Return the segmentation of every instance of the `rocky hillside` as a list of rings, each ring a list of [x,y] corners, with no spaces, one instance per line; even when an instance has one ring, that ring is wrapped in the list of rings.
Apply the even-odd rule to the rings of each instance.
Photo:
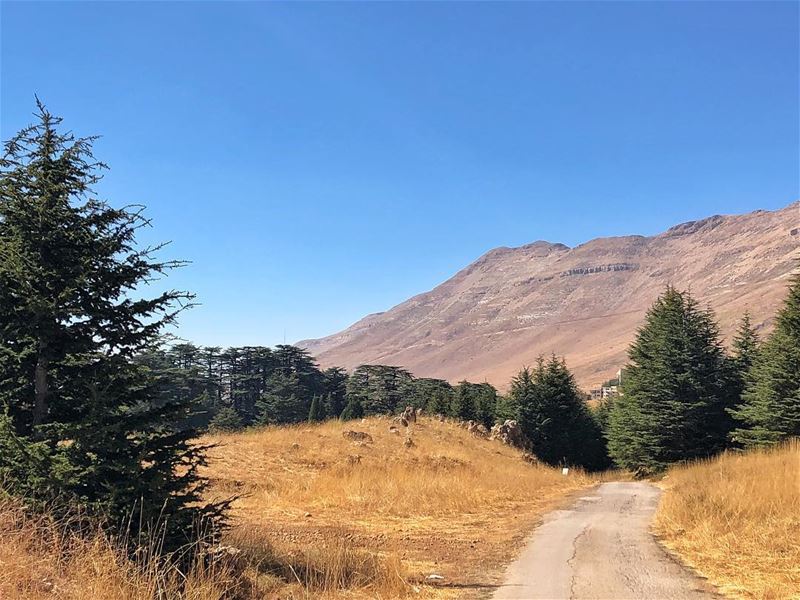
[[[339,365],[350,368],[367,362],[406,366],[416,375],[458,380],[488,381],[502,388],[522,365],[533,363],[538,354],[554,352],[564,356],[584,387],[595,385],[614,374],[626,358],[626,349],[647,308],[668,283],[692,291],[697,298],[711,303],[721,321],[723,335],[729,337],[742,313],[749,309],[758,328],[766,329],[785,292],[786,281],[800,257],[800,201],[778,211],[757,211],[744,215],[716,216],[679,225],[653,237],[633,236],[596,239],[575,247],[540,241],[516,248],[496,248],[432,290],[414,297],[384,313],[370,315],[341,332],[325,338],[300,342],[326,366]]]

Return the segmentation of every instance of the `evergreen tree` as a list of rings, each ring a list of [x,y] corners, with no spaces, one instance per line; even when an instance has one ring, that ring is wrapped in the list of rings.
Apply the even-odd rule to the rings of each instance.
[[[510,395],[519,412],[520,427],[530,442],[532,451],[542,461],[552,465],[576,465],[592,470],[603,469],[608,461],[599,425],[593,418],[573,377],[563,360],[553,356],[546,363],[540,356],[535,369],[524,368],[512,381]]]
[[[345,421],[359,419],[363,418],[364,414],[364,411],[358,396],[350,396],[347,404],[340,416],[340,420]]]
[[[233,407],[225,406],[218,411],[211,420],[209,424],[209,430],[213,432],[230,432],[239,430],[243,428],[244,424],[238,412]]]
[[[776,318],[775,329],[758,351],[749,371],[741,405],[733,411],[734,416],[742,425],[732,433],[732,440],[748,447],[770,445],[794,436],[800,436],[800,276],[795,276],[791,282],[788,295]]]
[[[449,413],[453,395],[453,388],[447,381],[439,379],[429,378],[417,378],[413,380],[408,393],[407,403],[417,408],[422,408],[428,413],[433,415],[438,414],[447,415]]]
[[[326,414],[330,417],[336,417],[340,415],[346,404],[346,396],[348,376],[347,372],[343,369],[338,367],[333,367],[323,371],[324,388],[326,395],[325,408]]]
[[[140,209],[114,209],[91,193],[105,166],[92,157],[93,138],[78,138],[59,132],[60,121],[38,103],[37,122],[7,141],[0,165],[0,415],[0,477],[6,490],[30,500],[38,498],[79,506],[105,520],[108,526],[164,524],[166,549],[191,539],[196,517],[220,518],[221,505],[200,505],[204,482],[196,470],[203,461],[203,448],[192,443],[196,431],[180,426],[195,411],[192,399],[185,395],[164,397],[156,373],[135,359],[158,344],[158,335],[193,298],[185,292],[167,291],[154,298],[139,298],[141,285],[181,264],[155,260],[156,248],[138,248],[135,239],[137,230],[148,223]],[[21,456],[28,464],[20,471]]]
[[[311,401],[297,394],[304,393],[298,376],[295,372],[287,372],[281,370],[273,373],[267,381],[265,390],[257,405],[259,413],[257,423],[262,424],[297,423],[307,419],[310,409]]]
[[[673,462],[710,455],[724,448],[730,424],[726,410],[732,403],[727,359],[719,339],[718,329],[710,310],[700,310],[689,294],[669,287],[649,310],[646,319],[629,351],[630,364],[625,371],[624,394],[615,400],[610,411],[608,435],[610,453],[619,466],[644,474],[661,471]]]
[[[470,386],[473,385],[466,381],[461,381],[454,389],[451,411],[451,416],[462,421],[476,420],[477,415],[477,409],[474,395]]]
[[[392,414],[404,408],[406,399],[410,396],[413,383],[413,378],[409,372],[399,367],[382,365],[362,365],[357,367],[347,382],[347,399],[357,398],[365,413],[369,415],[380,414]]]
[[[325,411],[323,403],[319,396],[314,396],[310,408],[308,418],[308,422],[319,422],[325,420]]]
[[[474,384],[475,398],[474,402],[476,410],[476,419],[489,430],[495,423],[498,399],[497,390],[490,384],[485,382],[480,384]]]
[[[746,312],[741,321],[732,343],[733,354],[732,358],[737,372],[742,380],[744,380],[748,372],[753,365],[758,352],[759,342],[758,335],[752,326],[750,314]]]

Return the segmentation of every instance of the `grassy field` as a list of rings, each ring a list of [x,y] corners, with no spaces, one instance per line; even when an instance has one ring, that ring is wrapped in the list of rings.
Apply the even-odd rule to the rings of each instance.
[[[656,519],[655,530],[666,545],[718,587],[726,595],[743,598],[777,599],[800,598],[800,442],[796,441],[775,449],[748,453],[728,453],[713,459],[671,469],[663,482],[667,491],[662,499]]]
[[[269,428],[231,435],[211,436],[203,441],[217,443],[208,472],[218,496],[243,495],[233,506],[236,525],[226,538],[231,545],[245,549],[270,548],[272,562],[283,565],[281,577],[262,576],[270,593],[292,598],[326,595],[371,598],[393,598],[409,593],[426,597],[475,597],[489,589],[491,574],[512,558],[523,536],[533,528],[541,514],[570,492],[592,484],[591,478],[576,472],[564,478],[559,471],[523,461],[521,453],[498,442],[476,438],[455,424],[425,418],[409,429],[411,444],[407,444],[405,427],[397,435],[389,431],[390,420],[375,418],[360,422],[331,422],[315,426]],[[373,441],[365,443],[344,438],[343,432],[350,429],[369,434]],[[430,586],[425,578],[433,573],[445,578]]]
[[[573,492],[597,481],[576,471],[565,477],[557,470],[526,462],[521,453],[498,442],[477,438],[455,424],[426,419],[398,434],[389,431],[390,420],[375,418],[364,421],[272,428],[207,437],[201,441],[216,443],[206,473],[212,480],[211,494],[216,497],[240,496],[233,506],[232,525],[222,543],[238,550],[235,556],[216,566],[197,567],[185,574],[144,561],[137,567],[124,559],[101,532],[87,539],[71,536],[62,523],[27,518],[12,501],[0,502],[0,598],[95,600],[154,598],[156,589],[165,590],[159,598],[177,598],[182,582],[187,590],[182,597],[195,600],[278,598],[473,598],[487,595],[496,577],[543,514]],[[367,433],[373,441],[349,440],[342,435],[347,429]],[[444,579],[426,580],[432,573]]]

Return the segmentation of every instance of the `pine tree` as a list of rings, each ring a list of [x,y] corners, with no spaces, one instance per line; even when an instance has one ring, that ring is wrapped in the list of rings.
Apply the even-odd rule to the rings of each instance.
[[[451,416],[462,421],[476,420],[477,416],[477,409],[474,394],[470,382],[465,381],[461,381],[454,389],[451,411]]]
[[[0,162],[0,414],[4,414],[0,434],[0,449],[15,448],[15,452],[0,451],[0,477],[6,490],[26,498],[76,505],[106,521],[107,526],[122,527],[123,523],[166,526],[166,549],[192,538],[197,517],[219,518],[221,505],[202,506],[200,497],[205,483],[196,470],[203,461],[203,448],[192,443],[197,431],[177,425],[190,418],[195,407],[188,397],[163,397],[158,377],[136,358],[157,346],[159,334],[193,298],[190,294],[170,290],[154,298],[139,298],[142,284],[182,264],[153,258],[161,246],[139,249],[135,239],[138,228],[149,224],[139,208],[114,209],[91,193],[105,166],[92,157],[93,138],[78,138],[59,132],[60,121],[38,103],[37,123],[26,128],[5,144],[5,152]],[[29,464],[19,471],[20,456]]]
[[[732,357],[737,371],[743,380],[754,363],[758,352],[759,342],[758,336],[755,330],[752,326],[750,314],[746,312],[741,321],[732,343],[733,355]]]
[[[214,416],[209,423],[209,430],[213,432],[230,432],[239,430],[243,428],[244,424],[238,412],[233,407],[225,406],[220,409]]]
[[[794,436],[800,436],[800,276],[795,276],[791,282],[788,295],[776,318],[776,326],[769,338],[762,344],[748,373],[746,387],[742,397],[742,404],[732,412],[741,425],[732,434],[733,440],[747,447],[770,445]]]
[[[266,382],[265,390],[261,398],[257,403],[258,416],[257,424],[298,423],[306,420],[310,410],[311,400],[298,395],[304,393],[299,377],[296,373],[280,370],[274,372]]]
[[[689,294],[669,287],[649,310],[646,319],[629,351],[630,364],[626,370],[623,395],[614,400],[610,414],[608,435],[610,455],[620,466],[645,474],[661,471],[672,462],[711,455],[725,447],[730,421],[726,411],[732,403],[727,359],[719,339],[718,328],[710,310],[701,310]]]
[[[309,422],[322,422],[325,418],[325,413],[324,406],[320,397],[318,396],[314,396],[309,410],[308,419]]]
[[[348,376],[347,372],[343,369],[338,367],[327,368],[323,373],[324,389],[326,393],[325,411],[328,416],[336,416],[340,415],[346,404],[346,395]]]
[[[364,415],[364,411],[358,396],[351,396],[349,399],[347,404],[340,416],[340,420],[345,421],[359,419],[363,418]]]
[[[524,368],[512,381],[510,395],[519,410],[520,427],[530,442],[532,451],[542,461],[552,465],[573,465],[595,470],[606,467],[607,459],[599,425],[592,416],[576,384],[573,376],[562,359],[553,356],[546,363],[540,356],[535,369]]]

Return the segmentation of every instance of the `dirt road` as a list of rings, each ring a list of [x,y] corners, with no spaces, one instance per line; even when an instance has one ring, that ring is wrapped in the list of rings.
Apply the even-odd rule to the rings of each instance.
[[[716,598],[707,585],[676,562],[660,548],[648,531],[652,516],[657,506],[660,490],[650,484],[638,482],[604,483],[567,509],[550,512],[516,562],[509,566],[502,585],[495,592],[493,599],[604,599],[687,600]]]

